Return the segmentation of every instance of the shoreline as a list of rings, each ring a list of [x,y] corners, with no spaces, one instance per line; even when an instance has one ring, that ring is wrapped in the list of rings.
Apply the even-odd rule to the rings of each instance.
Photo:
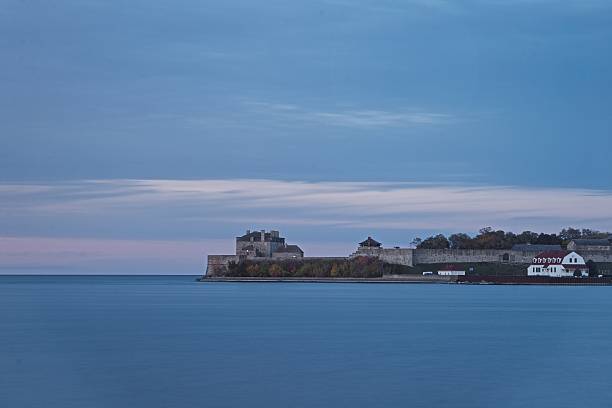
[[[451,277],[439,277],[437,278],[417,276],[413,277],[393,277],[393,276],[378,278],[314,278],[302,277],[298,278],[284,277],[276,278],[264,277],[260,278],[254,277],[207,277],[205,276],[198,279],[199,282],[232,282],[255,283],[284,283],[288,282],[293,283],[456,283],[456,280]]]
[[[526,277],[505,277],[483,276],[460,277],[454,276],[447,277],[415,276],[406,277],[402,276],[391,276],[379,278],[298,278],[282,277],[278,278],[236,277],[208,277],[204,276],[197,279],[198,282],[205,283],[225,282],[244,283],[365,283],[388,284],[450,284],[473,285],[510,285],[531,286],[535,285],[554,286],[612,286],[612,278],[557,278],[541,279]]]

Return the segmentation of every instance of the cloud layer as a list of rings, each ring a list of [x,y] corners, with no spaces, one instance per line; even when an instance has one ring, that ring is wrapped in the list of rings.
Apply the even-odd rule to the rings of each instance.
[[[304,123],[355,128],[395,127],[399,128],[417,126],[450,124],[459,120],[455,116],[447,113],[433,112],[421,109],[386,110],[380,109],[341,109],[321,111],[307,109],[296,105],[261,102],[247,102],[246,105],[261,115],[265,115],[276,121],[287,121],[291,123]]]
[[[282,220],[286,224],[302,225],[306,222],[321,225],[340,225],[346,227],[357,227],[383,225],[387,228],[458,229],[472,229],[482,224],[511,225],[521,228],[556,228],[554,221],[561,226],[571,223],[601,223],[600,227],[610,227],[612,212],[612,192],[599,190],[550,188],[535,188],[399,182],[315,182],[239,179],[227,180],[98,180],[45,184],[0,184],[1,207],[5,216],[63,216],[68,214],[85,216],[141,214],[157,210],[166,210],[170,218],[208,218],[207,213],[216,220],[235,222],[248,216]],[[521,226],[519,220],[531,220]]]

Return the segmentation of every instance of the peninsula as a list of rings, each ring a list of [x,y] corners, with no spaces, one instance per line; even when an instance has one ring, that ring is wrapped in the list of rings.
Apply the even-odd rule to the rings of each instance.
[[[466,234],[455,234],[447,238],[442,234],[422,240],[416,238],[410,247],[385,247],[371,236],[360,242],[353,253],[343,257],[307,257],[298,245],[288,244],[277,230],[246,231],[244,235],[236,237],[235,253],[230,255],[209,255],[205,274],[201,281],[235,280],[243,281],[319,281],[360,282],[436,282],[459,283],[542,284],[612,284],[612,236],[597,231],[572,229],[564,230],[559,234],[539,234],[528,232],[516,234],[484,228],[473,238]]]

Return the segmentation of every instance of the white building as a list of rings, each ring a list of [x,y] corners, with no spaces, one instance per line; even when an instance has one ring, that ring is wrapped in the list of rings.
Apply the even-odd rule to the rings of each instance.
[[[448,270],[439,270],[438,273],[439,276],[465,276],[465,274],[466,274],[464,270],[460,270],[450,269]]]
[[[528,268],[528,276],[570,277],[575,275],[577,270],[581,276],[588,276],[588,268],[583,258],[575,252],[567,251],[547,251],[539,254],[533,258],[532,264]]]

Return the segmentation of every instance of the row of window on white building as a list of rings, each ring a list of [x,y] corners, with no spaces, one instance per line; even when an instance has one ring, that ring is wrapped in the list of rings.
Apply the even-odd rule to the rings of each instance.
[[[554,262],[559,263],[561,263],[562,259],[560,258],[534,258],[534,263],[539,264],[550,263]],[[570,258],[569,261],[571,263],[578,263],[578,259],[576,258]]]
[[[546,271],[551,272],[557,272],[557,267],[550,267],[546,268],[538,267],[534,267],[534,272],[539,273],[537,272],[542,272]]]

